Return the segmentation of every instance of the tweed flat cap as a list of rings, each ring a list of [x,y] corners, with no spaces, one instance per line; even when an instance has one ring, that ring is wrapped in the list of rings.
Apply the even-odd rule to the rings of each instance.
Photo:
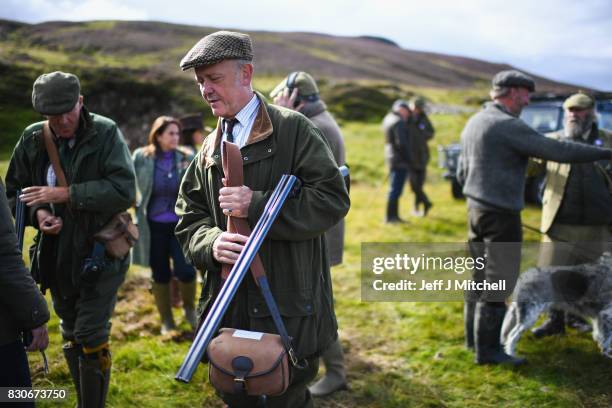
[[[533,79],[529,76],[523,73],[516,70],[506,70],[498,73],[494,76],[492,80],[492,84],[494,88],[499,87],[520,87],[528,89],[531,93],[535,91],[535,83]]]
[[[271,93],[270,92],[270,97],[274,98],[285,89],[289,87],[289,80],[293,75],[293,88],[297,88],[300,96],[305,97],[319,94],[319,90],[317,86],[316,82],[313,77],[309,74],[302,71],[291,73],[277,85]]]
[[[249,35],[241,33],[226,31],[218,31],[203,37],[183,58],[180,63],[180,67],[183,71],[200,66],[213,64],[230,59],[237,59],[251,61],[253,60],[253,54],[251,40]]]
[[[75,107],[80,95],[80,84],[79,80],[74,74],[57,71],[50,73],[46,73],[38,77],[33,85],[32,100],[32,104],[35,110],[40,114],[50,116],[63,114],[70,111]]]
[[[590,109],[594,107],[594,100],[588,95],[584,93],[581,92],[574,94],[569,97],[564,101],[563,106],[564,109],[569,109],[573,108],[582,109]]]

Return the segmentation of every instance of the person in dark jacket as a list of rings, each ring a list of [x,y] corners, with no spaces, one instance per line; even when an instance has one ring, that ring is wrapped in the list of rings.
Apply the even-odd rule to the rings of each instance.
[[[72,74],[58,71],[41,75],[33,85],[32,102],[35,110],[48,119],[28,126],[17,143],[10,161],[6,179],[8,198],[14,199],[17,189],[23,189],[21,198],[27,205],[26,222],[38,230],[32,273],[41,277],[42,287],[50,289],[55,311],[61,319],[61,333],[66,343],[63,349],[80,403],[87,407],[104,406],[110,379],[111,358],[109,342],[111,317],[116,303],[118,289],[124,280],[130,261],[129,254],[122,259],[115,259],[104,253],[95,266],[86,259],[92,259],[94,244],[93,235],[102,229],[115,215],[128,209],[135,201],[135,174],[127,145],[118,127],[112,120],[88,111],[84,105],[78,78]],[[50,161],[44,139],[45,132],[50,136],[49,141],[57,147],[62,172],[57,175]],[[57,182],[63,172],[68,186]]]
[[[322,133],[331,148],[337,166],[345,165],[345,149],[344,140],[338,125],[327,109],[325,102],[320,97],[318,87],[313,77],[306,72],[298,71],[289,74],[269,95],[274,98],[274,103],[297,111],[309,118]],[[343,351],[339,338],[322,355],[322,360],[325,366],[325,375],[318,381],[309,387],[310,394],[321,397],[329,395],[339,390],[347,389],[347,384]],[[343,219],[324,234],[329,248],[330,266],[342,264],[344,237],[344,219]]]
[[[410,157],[408,175],[411,188],[415,196],[414,209],[413,214],[417,216],[426,216],[433,205],[424,190],[424,186],[426,178],[426,171],[430,156],[428,141],[432,139],[435,131],[425,111],[425,99],[421,97],[413,97],[409,103],[411,114],[408,123],[408,133],[409,153]],[[424,209],[419,209],[422,204]]]
[[[46,325],[50,317],[46,301],[23,263],[22,256],[18,249],[17,236],[15,232],[4,185],[0,179],[0,362],[0,387],[31,387],[31,380],[25,346],[22,341],[22,332],[32,332],[32,341],[26,350],[30,351],[46,349],[49,340]]]
[[[383,130],[385,134],[385,159],[389,168],[390,189],[388,198],[385,221],[388,223],[399,223],[404,222],[399,216],[399,202],[409,170],[410,162],[409,139],[407,122],[411,114],[408,103],[403,100],[397,100],[393,103],[391,111],[384,118],[382,124]]]
[[[161,333],[165,334],[176,329],[172,311],[170,285],[173,274],[177,279],[186,319],[194,330],[197,322],[195,311],[196,277],[194,266],[187,263],[174,233],[178,218],[175,212],[176,199],[180,182],[193,157],[190,151],[178,145],[181,130],[179,121],[173,117],[161,116],[154,121],[150,131],[147,146],[138,149],[132,154],[138,183],[137,221],[139,227],[140,237],[134,248],[133,263],[151,267],[153,283],[152,290],[161,320]],[[173,262],[173,271],[170,266],[170,258]]]
[[[505,299],[512,293],[519,271],[522,234],[520,213],[524,205],[524,190],[526,170],[529,156],[557,162],[587,162],[612,158],[612,150],[581,144],[558,141],[548,138],[534,130],[518,117],[529,101],[529,94],[535,90],[533,78],[514,70],[500,72],[493,78],[491,94],[493,101],[469,119],[461,135],[461,153],[457,172],[458,180],[462,183],[468,206],[468,237],[474,258],[484,256],[487,260],[485,269],[475,269],[474,281],[497,282],[504,279],[506,283],[505,290],[468,293],[464,309],[465,315],[466,345],[471,348],[475,347],[477,364],[509,363],[515,365],[522,364],[524,360],[510,356],[503,352],[500,343],[500,332],[506,309]]]
[[[318,356],[337,339],[337,323],[334,312],[329,263],[324,233],[348,213],[350,202],[344,180],[320,131],[304,116],[288,109],[267,104],[252,88],[253,56],[250,36],[240,33],[221,31],[206,36],[191,49],[180,63],[183,70],[194,68],[200,92],[219,121],[216,130],[207,137],[202,148],[190,166],[181,184],[176,209],[180,219],[176,229],[177,237],[191,263],[206,274],[199,307],[206,314],[221,288],[221,264],[234,264],[247,239],[244,235],[226,232],[226,216],[245,218],[253,228],[261,216],[271,193],[283,174],[291,174],[299,178],[301,186],[293,198],[288,198],[258,251],[285,326],[299,358],[308,361],[308,367],[301,370],[291,365],[291,382],[283,395],[267,398],[267,407],[313,407],[313,401],[306,385],[315,378],[318,368]],[[220,326],[275,334],[277,330],[257,285],[250,274],[245,277]],[[244,186],[224,188],[220,149],[221,140],[235,143],[240,149],[243,160]],[[231,407],[255,407],[259,398],[219,392],[220,397]]]

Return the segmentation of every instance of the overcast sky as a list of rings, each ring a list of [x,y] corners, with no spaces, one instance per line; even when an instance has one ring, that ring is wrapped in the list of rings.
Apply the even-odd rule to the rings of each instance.
[[[444,1],[440,0],[381,0],[377,1],[341,0],[310,0],[301,2],[261,0],[220,0],[216,1],[140,0],[4,0],[0,9],[0,17],[33,23],[52,20],[99,20],[103,19],[152,20],[225,28],[278,31],[304,31],[342,35],[374,35],[389,38],[404,48],[467,56],[494,62],[505,62],[535,73],[555,79],[612,91],[612,0],[515,0],[511,1],[487,0]]]

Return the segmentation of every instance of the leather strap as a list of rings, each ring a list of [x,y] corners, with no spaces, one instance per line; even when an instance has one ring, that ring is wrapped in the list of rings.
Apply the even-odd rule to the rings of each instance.
[[[62,168],[57,147],[54,142],[52,137],[51,132],[48,121],[45,121],[43,125],[43,137],[46,149],[58,183],[60,187],[68,187],[68,183]]]
[[[236,144],[223,141],[222,146],[222,164],[227,187],[238,187],[244,185],[242,155],[241,157],[240,149]],[[228,215],[227,220],[227,232],[236,233],[247,236],[251,235],[251,229],[246,219],[235,217]],[[250,267],[253,276],[258,284],[257,278],[265,275],[263,264],[257,253]],[[228,264],[222,264],[222,271],[221,275],[224,280],[229,276],[232,266]]]

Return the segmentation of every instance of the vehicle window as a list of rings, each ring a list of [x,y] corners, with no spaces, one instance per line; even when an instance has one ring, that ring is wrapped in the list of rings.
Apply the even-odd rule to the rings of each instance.
[[[556,131],[560,129],[562,122],[562,118],[563,112],[561,107],[551,106],[529,106],[522,110],[521,117],[526,123],[539,132],[544,133]]]

